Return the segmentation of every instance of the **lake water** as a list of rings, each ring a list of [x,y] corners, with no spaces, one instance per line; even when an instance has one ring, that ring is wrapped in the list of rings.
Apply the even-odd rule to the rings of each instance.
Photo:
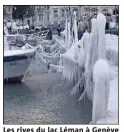
[[[31,64],[29,72],[25,78],[25,81],[22,83],[16,83],[12,84],[4,85],[4,124],[19,124],[23,125],[32,124],[40,124],[38,125],[45,124],[88,124],[91,120],[92,112],[92,108],[91,103],[86,98],[84,102],[81,102],[77,104],[76,103],[79,98],[81,93],[71,96],[69,94],[72,88],[71,84],[64,82],[62,82],[62,77],[60,73],[50,73],[45,69],[43,65],[38,66],[35,62]]]

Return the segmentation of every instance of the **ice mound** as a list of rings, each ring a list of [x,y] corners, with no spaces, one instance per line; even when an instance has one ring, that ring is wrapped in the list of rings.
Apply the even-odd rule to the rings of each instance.
[[[93,100],[92,115],[92,119],[93,123],[95,123],[101,118],[105,117],[107,112],[108,103],[109,97],[109,86],[110,88],[109,84],[110,80],[109,71],[110,69],[108,64],[107,61],[101,59],[99,60],[98,60],[94,66],[93,73],[93,80],[94,84],[93,91]]]
[[[108,107],[108,111],[106,117],[102,118],[97,121],[97,124],[118,124],[118,75],[115,79],[110,82],[110,93]]]

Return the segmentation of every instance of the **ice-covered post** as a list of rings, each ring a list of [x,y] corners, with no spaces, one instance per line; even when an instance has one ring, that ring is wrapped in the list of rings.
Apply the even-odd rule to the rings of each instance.
[[[68,23],[67,18],[66,16],[65,28],[65,43],[67,46],[68,42]]]
[[[91,20],[92,24],[92,27],[90,37],[89,43],[87,49],[88,50],[87,54],[85,58],[85,88],[84,92],[81,96],[79,99],[80,100],[82,100],[84,97],[84,93],[87,95],[88,99],[92,101],[93,91],[93,75],[92,77],[93,67],[94,65],[98,59],[98,41],[97,26],[97,21],[95,18]]]
[[[99,38],[98,51],[98,55],[99,59],[105,59],[105,57],[106,53],[105,55],[106,49],[105,51],[106,47],[106,44],[105,31],[106,20],[105,16],[101,13],[99,13],[97,17],[97,22],[98,30]]]
[[[92,116],[92,122],[93,124],[97,123],[98,120],[105,117],[107,115],[107,111],[109,95],[109,66],[106,60],[105,55],[106,48],[105,29],[106,20],[105,16],[101,13],[99,15],[98,13],[97,19],[98,33],[99,37],[98,48],[98,60],[94,66],[93,73],[93,80],[94,84],[93,91],[93,99]]]
[[[77,24],[76,15],[76,11],[74,11],[74,27],[73,25],[74,29],[74,33],[75,39],[75,43],[78,42],[78,36],[77,32],[78,34],[77,29]]]
[[[83,88],[85,79],[85,75],[84,77],[85,73],[84,74],[85,70],[84,69],[87,52],[87,50],[89,43],[89,33],[87,32],[85,33],[84,34],[82,38],[79,42],[79,44],[81,47],[78,57],[78,69],[77,67],[78,73],[78,81],[76,85],[75,85],[71,91],[71,94],[75,94],[79,92],[81,87],[82,88]],[[83,94],[80,99],[82,99],[82,98],[84,94]]]
[[[71,38],[70,33],[70,22],[68,22],[68,33],[67,31],[68,35],[68,39],[67,44],[68,44],[68,48],[70,48],[71,44],[70,46],[71,42],[71,40],[70,36]]]
[[[97,123],[98,120],[102,118],[106,117],[107,113],[108,102],[109,96],[109,78],[110,80],[109,75],[109,67],[108,63],[104,60],[100,59],[101,60],[98,60],[94,66],[93,73],[93,79],[94,83],[93,92],[93,99],[92,114],[92,122],[93,124]]]

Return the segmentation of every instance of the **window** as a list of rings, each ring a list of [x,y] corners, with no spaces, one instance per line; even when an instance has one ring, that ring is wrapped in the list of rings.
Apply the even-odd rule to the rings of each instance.
[[[54,10],[54,18],[58,18],[58,10]]]
[[[49,22],[49,13],[47,13],[47,19]]]
[[[40,12],[40,8],[38,6],[37,11],[38,12]]]
[[[108,9],[103,9],[102,11],[103,13],[107,13],[108,11]]]
[[[44,12],[44,8],[40,7],[39,8],[38,6],[37,11],[41,13]]]
[[[69,11],[68,12],[67,10],[66,15],[69,16]]]
[[[49,6],[47,6],[47,9],[49,9]]]
[[[63,18],[64,16],[64,9],[61,9],[61,12]]]
[[[54,13],[58,13],[58,11],[56,10],[54,10]]]
[[[89,8],[85,8],[85,11],[88,12],[89,10]]]
[[[85,12],[85,16],[88,16],[88,12]]]
[[[54,14],[54,18],[58,18],[58,14]]]
[[[58,25],[58,21],[54,21],[54,24],[57,25]]]
[[[92,12],[96,12],[96,9],[94,8],[91,9]]]
[[[39,20],[42,21],[43,21],[43,14],[40,14],[39,16]]]
[[[10,7],[8,7],[8,11],[10,14]]]

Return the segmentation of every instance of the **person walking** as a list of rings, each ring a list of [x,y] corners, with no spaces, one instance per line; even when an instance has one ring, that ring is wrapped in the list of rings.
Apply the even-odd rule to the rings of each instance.
[[[79,19],[78,26],[78,39],[79,41],[82,37],[85,29],[84,28],[84,23],[80,20]]]
[[[7,25],[8,32],[11,32],[12,28],[11,26],[11,22],[12,21],[8,20]]]
[[[48,34],[50,40],[52,40],[52,28],[50,28]]]
[[[57,30],[58,32],[58,36],[60,36],[61,28],[59,23]]]

